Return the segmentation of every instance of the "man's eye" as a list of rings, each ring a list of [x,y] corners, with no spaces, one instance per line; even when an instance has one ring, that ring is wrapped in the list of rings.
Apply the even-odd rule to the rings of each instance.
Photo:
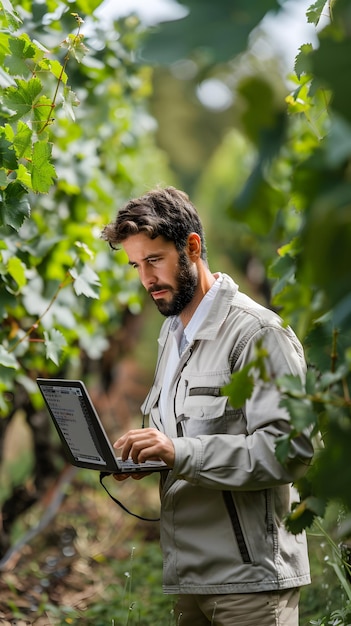
[[[161,260],[158,256],[157,258],[149,258],[148,261],[150,264],[154,265],[160,261]]]

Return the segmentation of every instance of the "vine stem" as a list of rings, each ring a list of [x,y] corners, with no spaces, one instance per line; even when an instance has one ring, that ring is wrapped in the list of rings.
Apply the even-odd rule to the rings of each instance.
[[[63,62],[57,82],[53,98],[51,103],[49,112],[46,120],[41,128],[37,132],[38,136],[42,133],[52,121],[52,112],[56,105],[56,100],[58,95],[58,91],[61,83],[63,75],[66,69],[70,56],[70,48],[69,48],[64,58]],[[76,42],[81,38],[80,32],[83,21],[78,15],[74,13],[74,15],[78,24],[78,30],[74,38],[71,48],[75,46]]]
[[[46,308],[43,312],[27,331],[8,351],[9,354],[15,351],[15,349],[37,329],[41,321],[53,305],[57,298],[61,290],[70,284],[72,284],[74,281],[73,277],[70,274],[68,270],[64,279],[59,285],[57,289]]]

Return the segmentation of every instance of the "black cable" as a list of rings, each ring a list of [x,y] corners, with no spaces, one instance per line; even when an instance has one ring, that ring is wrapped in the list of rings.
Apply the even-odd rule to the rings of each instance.
[[[122,508],[126,513],[143,521],[153,522],[157,522],[160,521],[160,518],[147,518],[134,513],[129,510],[118,500],[111,494],[103,482],[104,478],[111,475],[111,473],[105,472],[100,472],[100,483],[106,492],[114,502]]]

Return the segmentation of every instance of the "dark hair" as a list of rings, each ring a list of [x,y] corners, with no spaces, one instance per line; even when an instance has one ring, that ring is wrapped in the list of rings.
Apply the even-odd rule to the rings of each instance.
[[[157,188],[138,198],[130,200],[118,213],[115,221],[107,225],[103,230],[101,236],[114,248],[130,236],[143,232],[152,239],[161,236],[174,243],[178,251],[183,251],[190,233],[195,232],[201,237],[201,257],[205,262],[207,258],[206,244],[203,227],[196,209],[185,192],[178,190],[172,187]]]

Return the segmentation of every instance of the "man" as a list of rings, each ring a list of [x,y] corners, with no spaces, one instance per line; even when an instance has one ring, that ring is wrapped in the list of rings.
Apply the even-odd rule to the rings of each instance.
[[[149,427],[129,431],[115,442],[125,460],[129,455],[138,463],[155,458],[164,460],[171,470],[161,477],[161,544],[164,562],[164,593],[177,595],[176,624],[182,626],[298,626],[299,587],[310,582],[305,535],[294,536],[286,531],[283,520],[296,496],[291,483],[304,473],[313,454],[309,437],[302,435],[293,440],[288,464],[283,467],[275,457],[276,438],[289,432],[289,414],[279,405],[280,397],[275,385],[256,379],[252,395],[242,408],[234,409],[220,391],[232,375],[254,359],[256,341],[261,341],[268,353],[267,368],[272,380],[284,374],[305,375],[305,363],[301,346],[291,329],[283,327],[278,316],[241,293],[228,275],[211,272],[208,266],[203,228],[197,211],[185,193],[170,187],[154,190],[122,207],[113,223],[105,227],[102,235],[113,248],[122,245],[132,266],[137,269],[142,284],[166,319],[160,332],[158,360],[153,384],[142,408],[143,416],[149,415]]]

